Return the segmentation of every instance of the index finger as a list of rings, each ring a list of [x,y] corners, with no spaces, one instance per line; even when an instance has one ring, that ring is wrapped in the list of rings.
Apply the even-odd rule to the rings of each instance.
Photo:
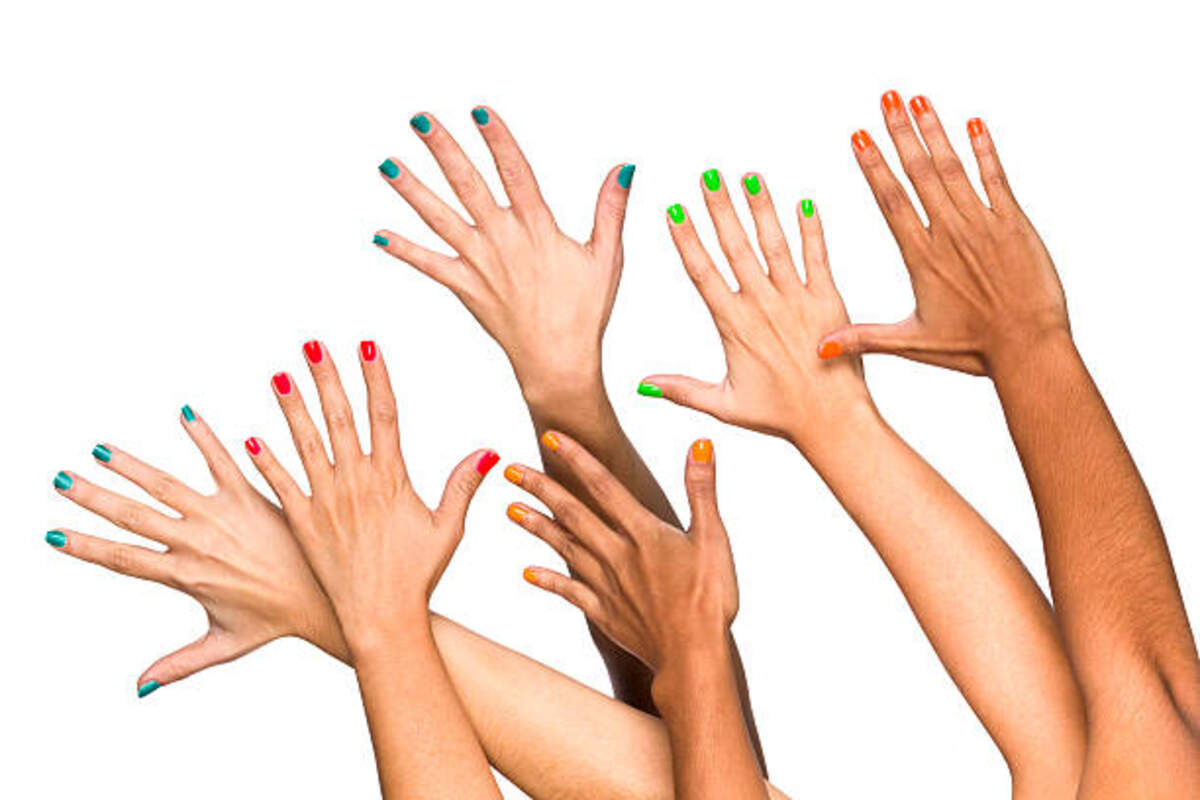
[[[541,436],[541,445],[563,462],[594,501],[594,505],[606,518],[619,525],[627,535],[636,536],[639,529],[649,521],[659,522],[611,472],[584,447],[568,436],[557,431],[549,430]]]

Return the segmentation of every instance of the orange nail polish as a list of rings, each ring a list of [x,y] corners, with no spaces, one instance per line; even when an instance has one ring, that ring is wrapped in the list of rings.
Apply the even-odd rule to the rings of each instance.
[[[918,115],[929,111],[931,107],[929,100],[924,95],[917,95],[910,99],[910,107],[914,115]]]
[[[509,519],[517,523],[521,523],[528,513],[530,509],[522,503],[512,503],[507,508],[506,513]]]
[[[541,438],[542,443],[549,449],[552,451],[556,451],[559,449],[560,443],[559,439],[551,431],[546,431]]]
[[[861,152],[872,146],[873,142],[867,131],[863,130],[859,130],[852,135],[852,142],[857,152]]]
[[[712,440],[705,439],[695,440],[691,447],[691,457],[694,462],[704,464],[711,463],[713,456]]]
[[[516,466],[510,465],[504,469],[504,477],[511,482],[518,485],[520,484],[523,476],[522,472]]]
[[[968,134],[973,138],[977,138],[983,135],[984,131],[984,126],[983,121],[979,118],[971,118],[967,124]]]
[[[531,584],[537,585],[537,574],[535,570],[531,568],[524,568],[523,575],[524,580]]]
[[[841,355],[843,351],[842,345],[836,341],[827,341],[820,346],[818,353],[819,358],[824,359],[830,359],[835,358]]]
[[[890,112],[899,111],[903,109],[903,102],[898,92],[890,90],[883,94],[882,99],[882,104],[885,111]]]

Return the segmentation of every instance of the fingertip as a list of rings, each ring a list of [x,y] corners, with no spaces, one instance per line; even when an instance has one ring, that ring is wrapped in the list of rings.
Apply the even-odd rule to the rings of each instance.
[[[246,450],[252,457],[260,455],[263,449],[263,444],[262,440],[255,436],[251,436],[245,440],[244,445]]]
[[[523,570],[522,577],[528,583],[540,587],[539,580],[540,575],[538,569],[533,567],[527,567]]]
[[[307,341],[303,344],[302,348],[306,359],[311,366],[319,363],[323,360],[324,354],[324,347],[320,341],[315,339]]]
[[[968,120],[967,125],[968,134],[973,142],[981,142],[986,132],[986,128],[982,118],[975,117]]]
[[[860,129],[852,134],[851,141],[855,151],[860,154],[865,152],[873,146],[873,140],[869,133],[864,129]]]
[[[548,449],[553,452],[557,452],[561,445],[561,436],[557,431],[547,430],[540,438],[541,443]]]
[[[712,440],[705,438],[694,441],[689,449],[689,458],[692,463],[706,466],[712,463],[714,454]]]
[[[630,189],[636,169],[636,165],[627,163],[620,167],[617,173],[617,183],[620,188],[626,190]]]
[[[149,679],[151,680],[139,680],[137,690],[137,697],[140,699],[144,698],[158,689],[163,685],[157,680]]]
[[[764,187],[765,183],[761,175],[755,172],[751,172],[743,175],[742,180],[743,187],[748,197],[756,197],[761,193]]]
[[[60,550],[65,548],[68,543],[69,538],[66,532],[60,529],[55,529],[46,532],[44,538],[45,542],[54,548]]]
[[[820,360],[828,360],[840,357],[845,352],[842,343],[836,340],[827,340],[819,344],[817,353]]]
[[[481,477],[485,477],[496,465],[500,459],[499,455],[495,450],[487,449],[477,457],[475,465],[475,470]]]
[[[681,226],[687,219],[687,213],[685,208],[682,204],[676,203],[667,208],[666,213],[669,221],[675,226]]]
[[[504,470],[503,475],[509,482],[515,485],[520,486],[522,482],[524,472],[522,468],[515,464],[509,464]]]
[[[273,389],[277,395],[282,396],[288,395],[292,392],[293,384],[290,374],[286,372],[278,372],[271,378]]]
[[[481,128],[487,126],[491,119],[491,110],[486,106],[482,105],[478,105],[471,110],[471,115],[476,125]]]
[[[802,220],[812,219],[816,214],[816,209],[814,201],[808,198],[804,198],[797,204],[797,214]]]
[[[434,120],[433,115],[426,112],[418,112],[409,121],[410,125],[417,134],[423,137],[427,136],[433,130]]]
[[[721,172],[715,168],[711,168],[702,172],[701,179],[703,188],[710,193],[714,193],[720,191],[722,184]]]
[[[359,345],[359,349],[360,359],[364,362],[372,362],[376,360],[378,356],[378,348],[376,342],[372,340],[362,340]]]
[[[387,180],[392,181],[398,179],[401,173],[399,162],[395,159],[388,157],[378,166],[378,170]]]
[[[656,383],[647,379],[640,382],[636,390],[638,395],[655,398],[661,398],[665,395],[662,387]]]
[[[198,419],[197,415],[191,406],[186,404],[181,407],[180,413],[184,423],[193,423]]]
[[[75,477],[66,471],[59,471],[55,476],[53,482],[54,488],[61,493],[65,493],[73,487],[75,482]]]
[[[527,515],[531,511],[530,507],[523,503],[517,502],[509,504],[506,509],[506,516],[515,523],[522,524]]]

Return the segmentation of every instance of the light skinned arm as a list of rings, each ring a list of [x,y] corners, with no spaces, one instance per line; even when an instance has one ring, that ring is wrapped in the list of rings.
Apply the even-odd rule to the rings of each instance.
[[[1072,341],[1064,293],[1048,251],[1013,196],[987,127],[977,118],[967,125],[988,202],[976,194],[929,101],[921,96],[909,102],[920,139],[896,93],[884,97],[884,115],[904,165],[931,223],[929,231],[918,227],[916,212],[873,144],[857,148],[859,161],[901,248],[913,282],[917,310],[899,325],[858,325],[829,333],[823,345],[831,351],[892,353],[992,378],[1037,506],[1057,618],[1086,703],[1090,742],[1080,796],[1127,796],[1133,789],[1157,797],[1200,795],[1200,663],[1163,532],[1147,490],[1113,420]]]

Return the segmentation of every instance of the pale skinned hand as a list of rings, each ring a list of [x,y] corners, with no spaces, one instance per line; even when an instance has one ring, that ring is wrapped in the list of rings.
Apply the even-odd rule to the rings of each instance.
[[[490,151],[511,206],[499,205],[484,180],[451,135],[431,113],[418,114],[412,121],[413,129],[430,150],[472,221],[468,222],[420,181],[399,158],[389,158],[380,167],[381,174],[441,239],[455,251],[454,257],[429,250],[390,230],[378,230],[374,241],[381,249],[406,262],[450,289],[505,351],[526,396],[551,390],[565,381],[599,381],[601,339],[612,309],[623,263],[621,232],[634,165],[613,167],[600,188],[592,234],[584,243],[562,233],[540,192],[532,170],[502,119],[491,108],[480,106],[471,113]]]
[[[966,126],[988,200],[987,204],[977,195],[928,98],[917,96],[910,99],[911,117],[898,93],[889,90],[882,98],[883,115],[904,167],[930,223],[926,226],[866,130],[855,133],[851,140],[860,165],[897,242],[911,278],[916,304],[913,314],[902,322],[888,325],[851,325],[827,334],[818,348],[823,359],[866,352],[884,352],[973,374],[989,374],[991,363],[1009,353],[1019,353],[1047,337],[1070,334],[1065,298],[1052,261],[1039,236],[1014,199],[987,127],[976,117]]]

